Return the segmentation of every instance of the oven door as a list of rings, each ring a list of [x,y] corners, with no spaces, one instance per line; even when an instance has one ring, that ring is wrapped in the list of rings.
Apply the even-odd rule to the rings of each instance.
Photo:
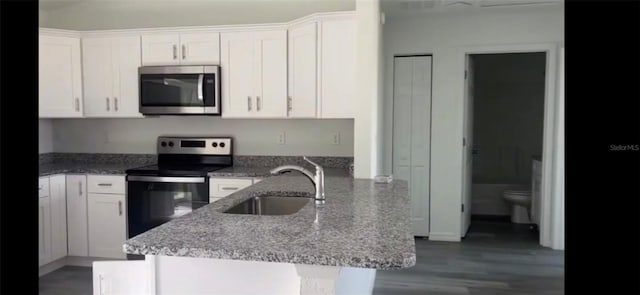
[[[164,223],[189,213],[196,209],[208,204],[209,200],[209,188],[208,177],[169,177],[147,176],[127,175],[127,209],[128,239],[136,236]]]
[[[147,115],[160,114],[220,114],[219,95],[219,84],[218,67],[212,66],[179,66],[175,67],[140,67],[139,72],[140,94],[140,112]]]

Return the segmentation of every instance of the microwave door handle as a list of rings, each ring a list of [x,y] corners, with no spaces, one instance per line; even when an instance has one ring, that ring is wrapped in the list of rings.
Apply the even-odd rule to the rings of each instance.
[[[198,80],[198,88],[197,92],[198,98],[199,100],[203,100],[203,92],[204,84],[203,86],[204,80],[204,74],[200,74]]]

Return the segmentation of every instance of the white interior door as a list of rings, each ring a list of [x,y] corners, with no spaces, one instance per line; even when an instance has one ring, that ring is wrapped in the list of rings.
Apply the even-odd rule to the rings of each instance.
[[[471,199],[472,177],[472,160],[473,138],[473,121],[474,99],[473,91],[474,87],[473,78],[473,60],[471,56],[466,55],[465,60],[465,82],[466,84],[464,88],[464,114],[463,137],[463,162],[462,197],[461,230],[461,237],[465,237],[470,225],[471,219]]]
[[[398,179],[408,180],[409,184],[409,193],[411,197],[411,213],[414,235],[419,236],[429,236],[430,149],[431,79],[431,56],[416,56],[414,57],[396,57],[394,61],[394,113],[393,136],[393,172]]]

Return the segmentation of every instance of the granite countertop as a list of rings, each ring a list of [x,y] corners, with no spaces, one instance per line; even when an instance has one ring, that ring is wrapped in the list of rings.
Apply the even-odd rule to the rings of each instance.
[[[44,176],[56,174],[61,174],[65,173],[70,174],[124,174],[127,169],[133,168],[141,166],[140,164],[110,163],[84,163],[62,162],[56,163],[40,164],[39,169],[39,176]]]
[[[326,203],[317,206],[311,201],[298,212],[291,215],[271,216],[259,216],[221,213],[229,208],[249,198],[267,193],[312,196],[314,189],[310,181],[302,175],[278,176],[270,177],[213,203],[157,227],[126,241],[123,247],[125,252],[130,254],[178,256],[319,265],[383,269],[398,269],[414,266],[416,258],[415,246],[410,217],[410,202],[407,181],[397,180],[390,184],[375,184],[372,180],[351,178],[347,173],[337,175],[330,171],[325,171],[325,189]]]

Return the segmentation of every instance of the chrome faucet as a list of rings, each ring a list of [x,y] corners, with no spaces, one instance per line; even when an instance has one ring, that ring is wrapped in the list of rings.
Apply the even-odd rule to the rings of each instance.
[[[277,175],[283,172],[295,170],[300,172],[311,180],[315,187],[315,204],[324,204],[325,200],[324,189],[324,171],[322,167],[308,159],[305,155],[303,159],[311,164],[315,167],[315,174],[304,168],[300,166],[296,165],[285,165],[274,168],[269,172],[273,175]]]

